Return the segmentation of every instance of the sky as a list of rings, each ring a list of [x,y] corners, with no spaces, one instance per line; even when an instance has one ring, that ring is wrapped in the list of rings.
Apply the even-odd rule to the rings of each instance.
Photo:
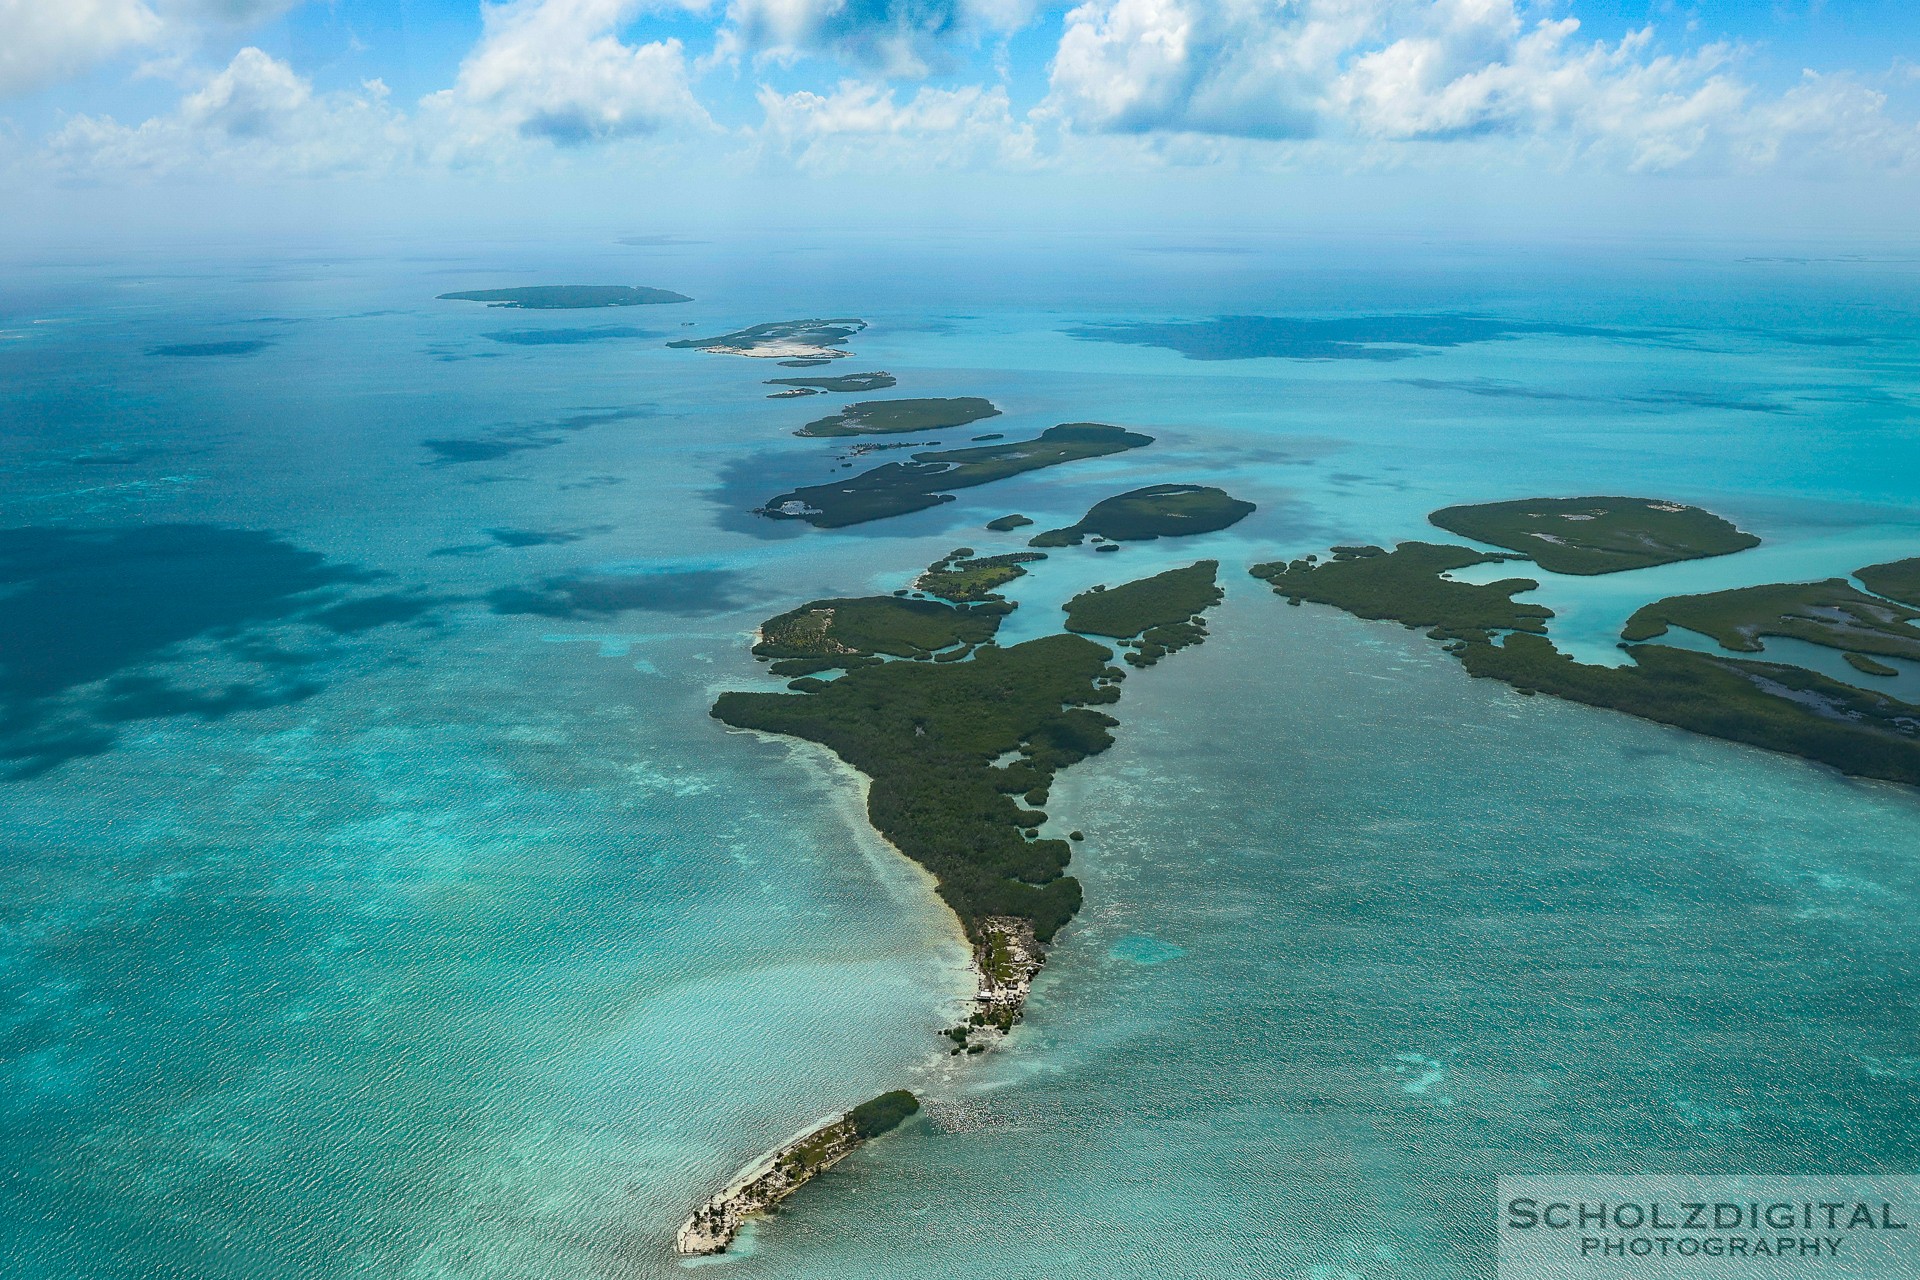
[[[934,223],[968,217],[1021,225],[1278,227],[1329,235],[1351,227],[1602,235],[1657,231],[1900,240],[1911,227],[1920,174],[1920,6],[1906,0],[1288,0],[681,0],[0,0],[0,169],[11,192],[0,226],[16,234],[193,225],[564,218],[686,229],[751,209],[773,224]]]

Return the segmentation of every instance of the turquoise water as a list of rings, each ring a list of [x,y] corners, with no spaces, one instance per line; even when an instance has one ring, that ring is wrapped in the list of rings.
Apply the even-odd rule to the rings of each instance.
[[[0,521],[4,891],[0,896],[1,1255],[19,1276],[551,1277],[680,1274],[666,1247],[684,1211],[738,1166],[821,1115],[902,1082],[934,1099],[929,1115],[808,1190],[718,1270],[770,1276],[937,1274],[1454,1277],[1491,1272],[1478,1217],[1500,1171],[1912,1168],[1920,1037],[1912,1012],[1920,800],[1774,757],[1473,682],[1413,633],[1280,603],[1242,575],[1247,563],[1346,542],[1423,536],[1433,506],[1535,492],[1646,492],[1708,504],[1768,540],[1752,554],[1597,581],[1537,576],[1569,648],[1602,659],[1631,608],[1662,593],[1846,572],[1920,547],[1915,285],[1910,266],[1750,264],[1733,255],[1252,250],[1244,255],[877,245],[855,257],[827,245],[491,245],[20,266],[0,317]],[[1090,836],[1075,854],[1088,894],[1008,1051],[958,1069],[936,1047],[968,992],[962,945],[923,881],[865,828],[857,779],[814,750],[722,731],[704,715],[715,691],[754,683],[754,623],[809,596],[892,589],[953,545],[1016,546],[978,526],[1011,510],[1062,525],[1116,489],[1170,480],[1222,484],[1261,511],[1204,540],[1057,553],[1018,585],[1009,638],[1048,633],[1074,590],[1212,555],[1231,592],[1210,641],[1128,681],[1118,748],[1062,777],[1053,818]],[[970,491],[940,509],[828,535],[744,516],[754,502],[833,469],[831,448],[789,434],[836,399],[764,400],[771,365],[664,349],[665,340],[802,314],[868,317],[844,369],[890,369],[904,394],[992,396],[1003,433],[1092,418],[1148,430],[1153,448]],[[1070,336],[1090,324],[1439,313],[1487,315],[1528,331],[1391,360],[1191,359],[1174,350]],[[681,289],[699,302],[613,314],[488,311],[432,295],[508,282],[608,279]]]

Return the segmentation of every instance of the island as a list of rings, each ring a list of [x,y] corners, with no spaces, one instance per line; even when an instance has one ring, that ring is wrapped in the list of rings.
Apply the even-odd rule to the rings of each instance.
[[[687,296],[663,289],[633,286],[564,285],[560,286],[536,286],[456,292],[438,295],[439,300],[472,301],[495,307],[546,310],[568,310],[684,303],[694,300]]]
[[[1205,640],[1204,612],[1225,598],[1216,581],[1218,561],[1207,560],[1110,589],[1098,585],[1064,604],[1069,632],[1115,638],[1127,651],[1122,656],[1131,666],[1150,667],[1167,654]]]
[[[868,811],[873,827],[901,853],[926,868],[972,944],[979,988],[968,1022],[949,1031],[955,1053],[981,1051],[1020,1021],[1033,976],[1045,962],[1046,946],[1081,906],[1081,885],[1066,873],[1072,844],[1038,834],[1047,817],[1043,810],[1055,773],[1110,747],[1118,721],[1098,709],[1118,702],[1124,672],[1110,664],[1115,653],[1081,634],[1053,634],[1002,648],[991,637],[1013,606],[988,592],[962,547],[922,574],[978,602],[959,605],[891,596],[817,601],[768,620],[753,651],[781,676],[812,663],[789,693],[721,693],[710,713],[727,726],[819,742],[869,778]],[[1104,592],[1114,598],[1069,611],[1067,620],[1124,642],[1163,627],[1179,632],[1151,642],[1164,652],[1196,640],[1200,613],[1219,599],[1211,561]],[[845,672],[830,680],[815,677],[835,666]]]
[[[1000,587],[1026,574],[1025,564],[1046,558],[1044,553],[1031,551],[974,558],[972,548],[959,548],[932,566],[915,581],[914,589],[956,603],[981,602],[1001,599],[996,593]]]
[[[1898,561],[1869,566],[1856,570],[1854,576],[1869,590],[1878,595],[1913,605],[1920,605],[1920,558],[1909,558]]]
[[[779,378],[767,380],[766,385],[827,393],[860,393],[886,389],[897,385],[894,376],[885,372],[867,372],[853,374],[792,378]]]
[[[1626,497],[1584,497],[1576,498],[1542,498],[1449,507],[1433,512],[1428,519],[1442,530],[1521,553],[1549,572],[1577,575],[1597,575],[1733,553],[1759,545],[1761,540],[1700,507],[1660,500]]]
[[[1582,663],[1558,650],[1546,634],[1552,611],[1511,599],[1539,584],[1523,577],[1480,586],[1446,579],[1450,570],[1510,558],[1458,546],[1406,542],[1389,552],[1375,546],[1335,548],[1330,561],[1312,557],[1253,566],[1252,572],[1294,603],[1306,600],[1333,605],[1359,617],[1391,620],[1427,630],[1475,676],[1501,680],[1523,693],[1541,693],[1815,761],[1855,776],[1920,785],[1920,707],[1791,664],[1740,659],[1647,642],[1675,625],[1698,630],[1737,650],[1756,651],[1760,634],[1790,635],[1858,655],[1855,667],[1872,675],[1873,654],[1901,654],[1920,637],[1908,624],[1918,614],[1856,591],[1839,579],[1810,584],[1784,584],[1658,601],[1633,615],[1621,646],[1632,661],[1618,667]]]
[[[1036,522],[1023,514],[1011,514],[988,521],[984,527],[988,530],[996,532],[1006,532],[1030,525]]]
[[[665,345],[677,349],[698,349],[709,353],[819,364],[851,354],[843,348],[847,340],[865,328],[865,321],[858,319],[841,318],[837,319],[810,319],[760,324],[715,337],[678,340]]]
[[[1897,657],[1920,662],[1920,630],[1912,626],[1920,612],[1859,590],[1840,578],[1808,583],[1774,584],[1662,599],[1634,612],[1622,632],[1623,638],[1634,643],[1664,636],[1670,627],[1680,627],[1711,638],[1732,652],[1761,653],[1763,636],[1787,637],[1839,650],[1852,657]]]
[[[810,422],[794,434],[804,437],[836,437],[932,431],[961,426],[1000,414],[1000,410],[988,400],[978,397],[922,398],[857,402],[846,405],[839,413]]]
[[[767,1211],[862,1145],[890,1131],[921,1109],[919,1100],[911,1091],[897,1090],[879,1096],[813,1126],[756,1161],[695,1210],[676,1235],[675,1251],[682,1256],[705,1256],[725,1253],[748,1218]]]
[[[1101,457],[1151,444],[1154,438],[1106,424],[1070,423],[1049,428],[1035,439],[952,450],[912,454],[910,463],[890,463],[842,480],[800,488],[774,497],[758,513],[773,519],[799,519],[820,528],[837,528],[921,510],[955,500],[950,490],[975,486],[1072,461]]]
[[[1236,499],[1218,487],[1183,484],[1161,484],[1134,490],[1097,502],[1076,525],[1041,533],[1029,540],[1030,547],[1061,547],[1080,544],[1087,535],[1115,541],[1151,540],[1163,537],[1176,537],[1218,531],[1237,523],[1255,510],[1255,504]]]

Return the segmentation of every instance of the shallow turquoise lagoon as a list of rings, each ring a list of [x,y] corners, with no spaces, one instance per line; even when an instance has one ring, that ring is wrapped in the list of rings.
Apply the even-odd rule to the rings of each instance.
[[[711,244],[640,250],[588,242],[18,265],[0,323],[0,753],[0,1098],[0,1257],[21,1277],[584,1277],[683,1274],[666,1247],[681,1215],[734,1169],[823,1114],[903,1083],[932,1099],[927,1117],[857,1156],[703,1273],[1484,1277],[1490,1179],[1501,1171],[1912,1168],[1920,1071],[1913,947],[1920,799],[1798,763],[1471,681],[1416,634],[1278,601],[1245,568],[1344,541],[1425,537],[1434,506],[1538,492],[1647,493],[1704,503],[1768,540],[1746,555],[1599,580],[1538,577],[1568,647],[1605,658],[1627,612],[1656,595],[1850,570],[1920,550],[1913,279],[1910,265],[1747,263],[1735,251],[1593,255],[1249,244],[1241,255],[1113,249]],[[815,750],[722,731],[704,714],[715,692],[759,680],[746,651],[758,620],[812,596],[894,589],[952,546],[1020,547],[980,525],[1015,510],[1053,528],[1115,491],[1168,480],[1220,484],[1261,510],[1207,538],[1057,552],[1019,584],[1008,640],[1049,633],[1073,592],[1212,556],[1230,593],[1209,642],[1128,680],[1117,749],[1066,774],[1053,805],[1088,892],[1007,1052],[956,1066],[937,1041],[969,993],[961,942],[924,882],[865,828],[858,779]],[[1154,447],[968,491],[944,508],[830,534],[750,516],[764,497],[841,472],[839,447],[790,434],[839,397],[765,400],[770,364],[666,349],[675,338],[805,314],[869,319],[838,371],[889,369],[901,395],[989,395],[1006,415],[943,440],[1093,419],[1147,430]],[[1383,359],[1207,359],[1073,332],[1260,315],[1349,323],[1382,314],[1483,316],[1526,331]],[[547,315],[433,301],[453,289],[578,280],[651,284],[695,295],[690,305]]]

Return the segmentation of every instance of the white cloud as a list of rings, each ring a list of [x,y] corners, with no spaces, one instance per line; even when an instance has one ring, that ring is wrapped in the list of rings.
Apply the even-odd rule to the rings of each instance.
[[[571,145],[654,132],[673,125],[706,125],[710,119],[691,91],[684,49],[678,39],[631,45],[622,42],[618,32],[648,5],[642,0],[517,0],[484,8],[484,34],[462,64],[456,84],[422,104],[445,126],[455,150],[480,150],[508,136]]]
[[[229,65],[184,97],[174,111],[129,128],[108,117],[82,115],[71,118],[47,143],[58,166],[74,174],[168,173],[180,170],[224,169],[249,174],[320,175],[382,166],[406,150],[405,122],[388,107],[385,85],[367,81],[358,91],[322,94],[285,64],[254,47],[242,48]]]
[[[921,77],[945,61],[949,49],[1019,29],[1031,19],[1037,0],[731,0],[726,9],[727,26],[719,40],[722,57],[748,51],[786,61],[807,54],[823,54],[893,77]]]
[[[158,15],[141,0],[0,0],[0,98],[28,93],[73,76],[110,57],[157,40],[164,26]]]
[[[1771,103],[1732,73],[1738,50],[1717,44],[1679,55],[1659,52],[1649,28],[1610,43],[1583,39],[1574,18],[1530,18],[1522,0],[1089,0],[1068,13],[1042,114],[1087,133],[1191,133],[1246,138],[1320,139],[1380,156],[1382,144],[1500,138],[1514,155],[1534,144],[1567,148],[1635,170],[1767,164],[1780,153],[1767,139],[1826,127],[1849,148],[1865,139],[1881,154],[1909,147],[1909,131],[1885,118],[1884,103],[1855,85],[1804,86]]]
[[[953,90],[921,88],[904,104],[896,102],[894,90],[873,83],[845,81],[827,96],[804,91],[783,95],[763,86],[758,97],[766,116],[759,135],[763,146],[781,151],[808,168],[871,170],[876,167],[969,167],[1020,168],[1035,162],[1033,128],[1015,120],[1004,87],[967,86]]]

